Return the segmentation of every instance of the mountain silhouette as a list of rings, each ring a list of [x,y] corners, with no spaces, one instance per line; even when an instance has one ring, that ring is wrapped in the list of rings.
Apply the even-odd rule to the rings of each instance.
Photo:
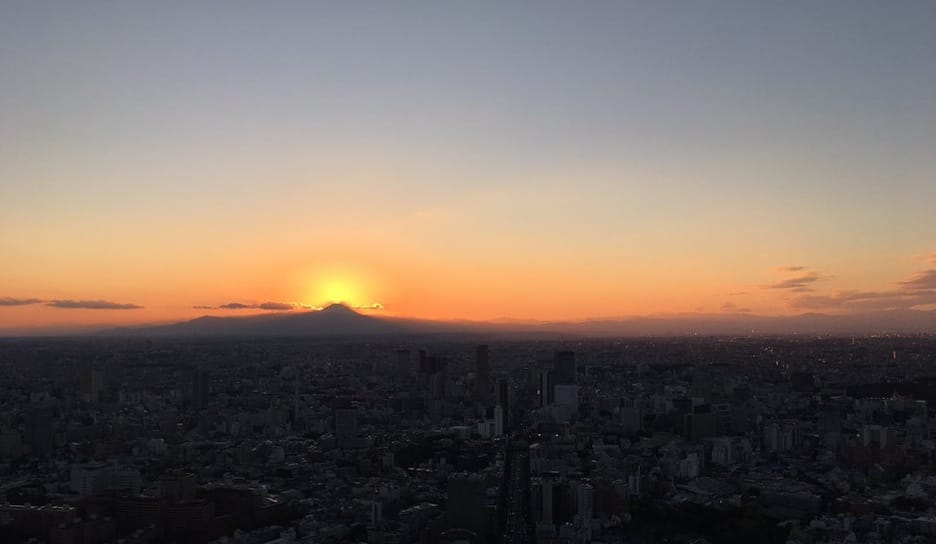
[[[368,336],[407,333],[402,324],[387,319],[364,315],[343,304],[335,303],[321,310],[228,317],[205,316],[184,322],[166,325],[120,329],[119,334],[125,334],[152,336]]]
[[[749,314],[707,314],[697,313],[596,319],[564,322],[535,322],[518,320],[509,322],[441,321],[364,315],[343,304],[333,304],[321,310],[226,317],[204,316],[189,321],[161,326],[129,327],[98,332],[105,335],[164,336],[347,337],[447,335],[508,335],[528,337],[574,336],[579,337],[723,335],[841,335],[886,333],[897,334],[936,334],[936,311],[894,310],[844,315],[810,313],[788,316],[761,316]]]

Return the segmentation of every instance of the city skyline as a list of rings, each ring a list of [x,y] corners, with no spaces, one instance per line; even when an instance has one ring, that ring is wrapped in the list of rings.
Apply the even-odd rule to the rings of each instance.
[[[0,331],[174,322],[210,315],[303,311],[340,301],[373,315],[434,319],[554,321],[671,314],[857,314],[882,310],[936,310],[936,182],[936,145],[935,6],[930,3],[715,3],[709,6],[538,3],[517,6],[420,4],[368,5],[279,4],[274,10],[251,3],[149,5],[12,2],[0,6],[0,119]]]

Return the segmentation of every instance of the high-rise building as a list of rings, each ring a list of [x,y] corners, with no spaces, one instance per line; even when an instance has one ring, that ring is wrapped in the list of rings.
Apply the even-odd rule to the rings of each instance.
[[[623,432],[629,434],[635,433],[641,430],[642,424],[642,417],[641,408],[636,399],[628,397],[621,399],[619,408],[620,422]]]
[[[210,383],[208,373],[201,369],[195,369],[192,374],[192,402],[194,406],[200,408],[205,407],[208,403],[210,391]]]
[[[485,345],[481,345],[477,347],[476,354],[475,382],[474,385],[474,395],[476,399],[484,398],[488,394],[490,386],[490,375],[489,346]]]
[[[399,349],[397,352],[397,376],[405,376],[410,375],[412,371],[411,352],[407,349]]]
[[[34,455],[41,456],[45,456],[51,453],[54,445],[54,424],[52,408],[44,405],[31,408],[26,414],[25,431],[26,442]]]
[[[435,356],[427,357],[426,364],[426,371],[428,375],[428,383],[430,395],[434,399],[443,399],[446,395],[446,384],[448,379],[447,366],[447,360],[443,357]]]
[[[101,398],[105,390],[105,373],[103,369],[96,366],[89,361],[80,365],[80,388],[82,399],[87,402],[98,402]]]
[[[509,385],[506,379],[503,379],[498,382],[497,406],[501,406],[503,415],[502,432],[505,433],[509,433],[511,421],[510,420],[509,391]]]
[[[531,480],[531,493],[533,501],[532,515],[536,524],[554,525],[554,508],[555,504],[557,480],[551,476],[543,476]]]
[[[578,386],[571,384],[556,384],[554,387],[554,400],[555,404],[568,407],[575,411],[578,409]]]
[[[574,351],[558,351],[554,353],[555,379],[555,383],[560,384],[576,384],[576,357]]]
[[[714,377],[711,370],[706,367],[700,367],[693,370],[691,392],[692,396],[704,399],[707,403],[711,400],[714,388]]]
[[[555,374],[553,371],[544,369],[540,372],[539,387],[539,404],[542,408],[553,404],[555,397]]]
[[[358,421],[358,413],[356,409],[352,408],[339,408],[334,411],[336,440],[339,448],[352,448],[356,447],[359,432]]]
[[[419,357],[418,362],[418,373],[423,374],[427,373],[428,355],[426,349],[420,349],[418,353]]]

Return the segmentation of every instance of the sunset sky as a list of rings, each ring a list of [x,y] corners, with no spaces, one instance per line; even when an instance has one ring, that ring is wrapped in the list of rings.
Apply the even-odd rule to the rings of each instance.
[[[380,314],[434,318],[548,320],[690,312],[776,315],[900,308],[936,309],[936,2],[656,2],[40,2],[24,0],[0,3],[0,331],[55,325],[145,323],[321,306],[337,299]]]

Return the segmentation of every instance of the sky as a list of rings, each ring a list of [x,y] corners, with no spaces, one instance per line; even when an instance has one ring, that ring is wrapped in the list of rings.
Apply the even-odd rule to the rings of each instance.
[[[777,315],[936,307],[936,3],[926,1],[732,2],[287,2],[42,2],[9,0],[0,4],[0,330],[67,325],[152,323],[215,315],[301,310],[340,301],[387,315],[433,318],[557,320],[696,312]]]

